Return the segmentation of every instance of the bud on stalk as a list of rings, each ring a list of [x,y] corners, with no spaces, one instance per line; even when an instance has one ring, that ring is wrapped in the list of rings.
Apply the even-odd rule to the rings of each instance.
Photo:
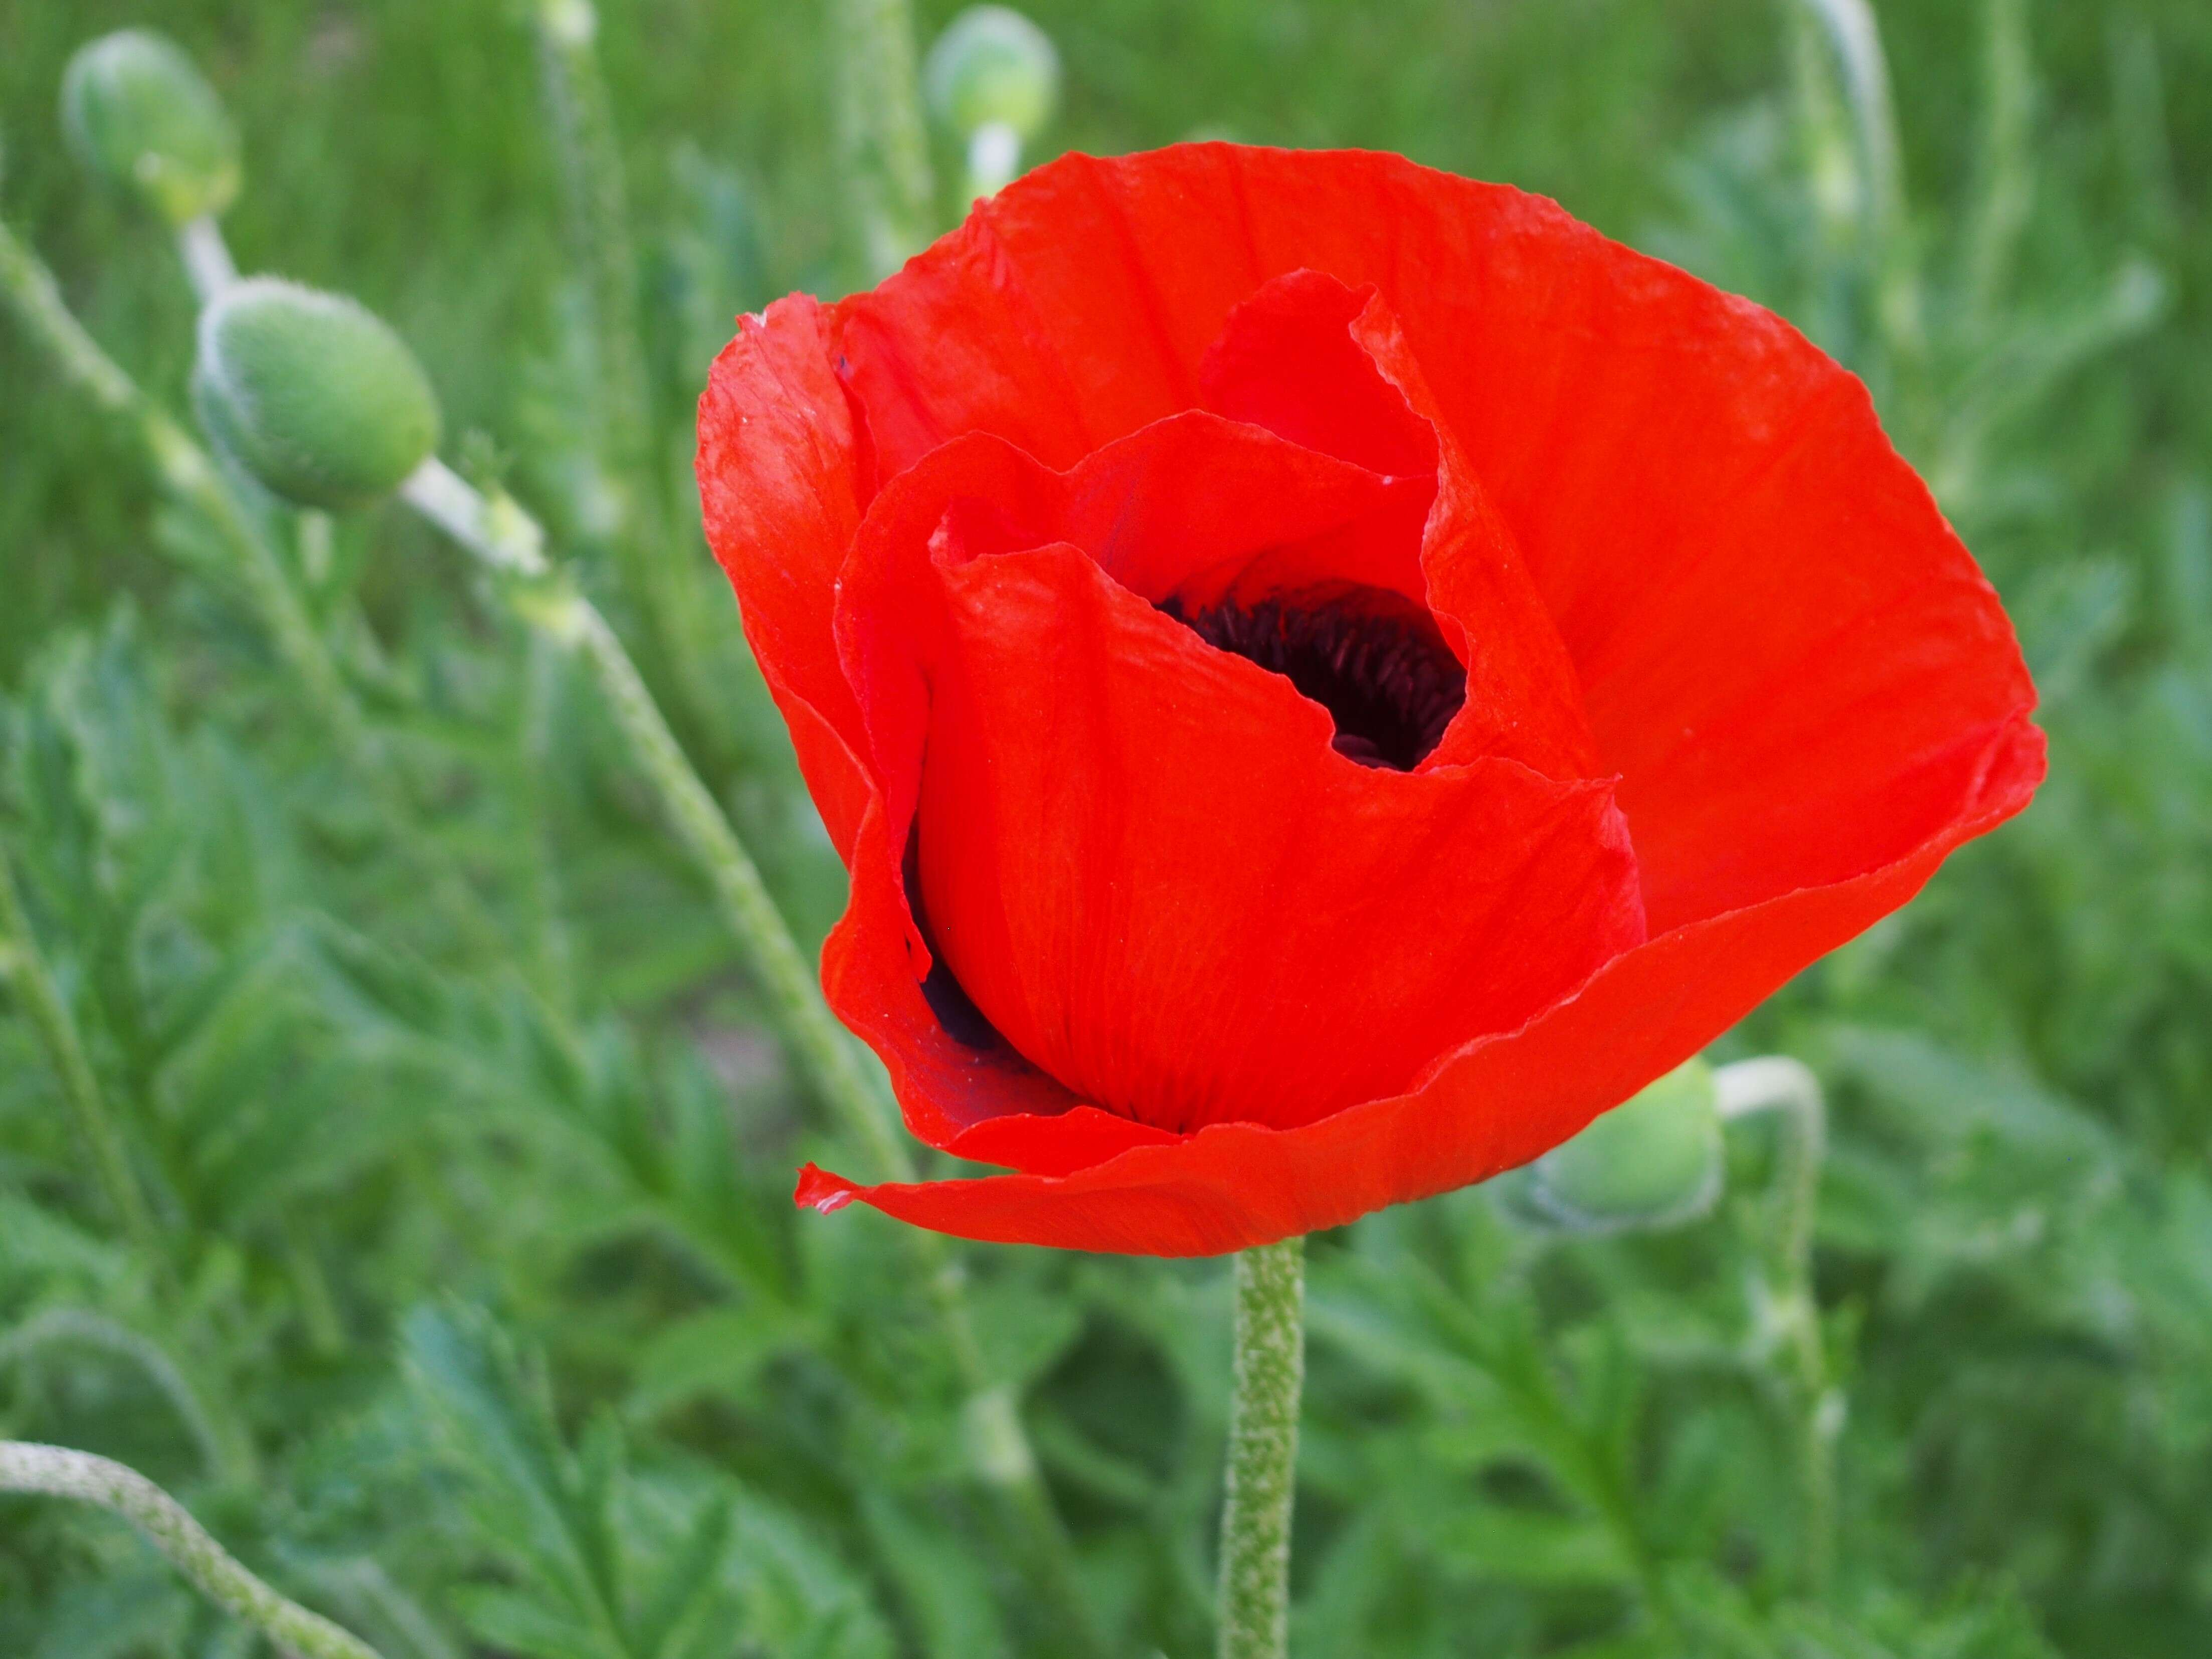
[[[1720,1117],[1712,1071],[1702,1060],[1692,1060],[1593,1121],[1584,1131],[1507,1179],[1510,1200],[1526,1218],[1574,1232],[1601,1233],[1662,1228],[1693,1219],[1708,1212],[1722,1187],[1723,1152]]]
[[[922,70],[926,97],[933,117],[961,140],[966,151],[969,191],[975,197],[991,193],[1017,176],[1022,148],[1043,132],[1057,106],[1060,73],[1057,53],[1048,36],[1030,20],[1005,6],[979,4],[957,15],[931,48]]]
[[[195,405],[209,435],[273,494],[302,506],[338,510],[366,506],[396,489],[434,452],[441,421],[436,397],[415,356],[390,327],[352,300],[262,276],[232,285],[202,313],[193,382]]]
[[[227,210],[242,185],[240,139],[217,94],[179,46],[147,29],[127,29],[98,38],[80,48],[66,67],[62,90],[62,120],[71,146],[91,171],[143,200],[175,229]]]

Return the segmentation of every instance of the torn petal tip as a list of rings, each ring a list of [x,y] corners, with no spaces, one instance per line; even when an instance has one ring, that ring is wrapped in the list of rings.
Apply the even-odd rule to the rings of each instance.
[[[810,1162],[801,1169],[793,1201],[801,1207],[810,1206],[823,1214],[830,1214],[846,1206],[853,1200],[854,1194],[850,1187],[838,1177],[823,1170]]]

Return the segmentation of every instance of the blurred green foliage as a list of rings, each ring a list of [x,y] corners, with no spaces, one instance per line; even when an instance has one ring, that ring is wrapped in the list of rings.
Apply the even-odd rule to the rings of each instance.
[[[1959,856],[1913,907],[1803,976],[1720,1048],[1803,1057],[1834,1104],[1813,1278],[1833,1396],[1791,1370],[1779,1137],[1759,1122],[1730,1128],[1726,1196],[1673,1232],[1578,1240],[1528,1231],[1480,1190],[1377,1216],[1316,1243],[1293,1644],[1304,1655],[1852,1656],[1966,1659],[2212,1652],[2212,14],[2197,0],[1885,0],[1903,191],[1885,216],[1835,64],[1804,0],[1054,1],[1031,9],[1061,49],[1066,113],[1046,143],[1119,150],[1210,131],[1258,141],[1369,144],[1553,193],[1583,218],[1782,309],[1869,379],[1893,430],[2008,597],[2045,694],[2053,775],[2024,820]],[[93,1182],[31,1020],[0,1000],[0,1431],[120,1456],[173,1486],[256,1570],[404,1659],[1060,1654],[1024,1547],[974,1474],[960,1382],[899,1230],[866,1212],[794,1212],[790,1170],[823,1143],[690,872],[667,843],[589,690],[459,580],[451,555],[392,509],[284,534],[285,558],[374,728],[362,753],[337,749],[234,602],[191,569],[200,529],[160,499],[132,444],[0,325],[0,837],[156,1217],[156,1246],[128,1244]],[[529,31],[516,1],[0,0],[0,210],[48,256],[94,334],[171,407],[184,408],[192,304],[163,231],[75,169],[54,114],[68,54],[101,29],[155,21],[192,51],[240,121],[247,188],[226,223],[243,263],[360,295],[419,349],[477,471],[505,475],[604,584],[619,567],[621,465],[588,416],[605,361],[606,271],[574,262]],[[606,0],[600,38],[635,234],[655,487],[679,504],[688,405],[734,311],[843,271],[817,7]],[[1114,1652],[1205,1652],[1229,1358],[1224,1268],[975,1249],[964,1255],[986,1362],[1018,1395]],[[253,1653],[117,1522],[0,1501],[0,1651],[57,1659]],[[804,932],[827,927],[839,878],[725,611],[716,614],[724,701],[685,731]],[[1834,1537],[1804,1486],[1808,1428],[1835,1437]]]

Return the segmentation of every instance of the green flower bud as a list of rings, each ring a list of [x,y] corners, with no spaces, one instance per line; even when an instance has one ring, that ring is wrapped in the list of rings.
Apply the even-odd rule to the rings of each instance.
[[[1723,1138],[1712,1073],[1704,1061],[1695,1059],[1656,1082],[1528,1166],[1521,1188],[1512,1194],[1518,1209],[1555,1225],[1582,1233],[1663,1228],[1694,1218],[1709,1210],[1722,1188]]]
[[[62,120],[72,146],[90,170],[140,197],[173,227],[222,212],[236,198],[241,182],[239,137],[217,94],[180,48],[164,37],[146,30],[129,29],[100,37],[80,48],[66,67],[62,90]]]
[[[415,356],[390,326],[351,300],[264,276],[240,282],[228,289],[202,313],[193,382],[195,404],[209,434],[272,493],[301,505],[336,510],[366,505],[392,491],[434,453],[441,421],[435,395]]]
[[[931,48],[923,70],[925,95],[935,116],[963,139],[993,124],[1006,126],[1024,143],[1038,136],[1051,119],[1057,104],[1060,71],[1057,52],[1048,36],[1031,21],[1006,6],[972,6],[955,17]]]

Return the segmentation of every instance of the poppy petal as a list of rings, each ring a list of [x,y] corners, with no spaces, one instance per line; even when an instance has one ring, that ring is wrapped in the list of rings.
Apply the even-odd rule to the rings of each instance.
[[[1050,1124],[1081,1103],[1077,1097],[984,1030],[969,1029],[957,1016],[948,1020],[945,998],[959,994],[932,974],[919,945],[899,868],[901,857],[882,799],[872,799],[861,820],[853,856],[848,906],[823,946],[823,993],[833,1012],[883,1059],[908,1127],[926,1144],[948,1151],[976,1125],[1003,1117]]]
[[[1863,387],[1775,316],[1604,239],[1541,200],[1374,155],[1289,153],[1206,144],[1108,161],[1068,156],[1014,184],[881,289],[817,313],[792,301],[797,353],[781,388],[793,455],[702,445],[702,468],[744,497],[715,540],[748,610],[775,619],[761,653],[824,814],[854,866],[854,903],[824,961],[832,1002],[890,1062],[917,1134],[1030,1173],[863,1194],[915,1221],[975,1236],[1176,1255],[1238,1248],[1462,1182],[1534,1154],[1709,1040],[1790,973],[1911,897],[1951,847],[2020,810],[2042,774],[2032,690],[1996,599],[1880,428]],[[1206,354],[1239,328],[1343,327],[1344,301],[1317,283],[1263,287],[1304,270],[1374,295],[1411,368],[1388,379],[1464,461],[1460,494],[1440,453],[1439,517],[1456,500],[1476,550],[1508,549],[1518,563],[1455,559],[1442,574],[1502,585],[1471,609],[1532,591],[1567,663],[1589,751],[1538,763],[1556,775],[1618,774],[1654,935],[1516,1031],[1457,1048],[1419,1084],[1286,1130],[1222,1123],[1170,1139],[1085,1103],[998,1040],[921,945],[901,876],[908,848],[859,769],[871,757],[859,707],[793,690],[848,657],[823,642],[825,597],[785,610],[767,572],[797,529],[799,568],[836,574],[835,531],[866,510],[877,489],[951,440],[990,434],[1055,469],[1214,398]],[[1248,402],[1217,404],[1348,459],[1396,463],[1382,416],[1328,425],[1328,403],[1249,363]],[[1334,337],[1313,334],[1308,380],[1346,400],[1372,393]],[[993,546],[991,525],[947,513],[944,547]],[[1426,763],[1435,774],[1492,738],[1470,721]],[[808,1191],[832,1203],[858,1189],[812,1171]],[[945,605],[951,574],[930,565],[918,587]],[[749,387],[769,383],[759,358],[740,361]],[[1390,354],[1389,331],[1369,331],[1370,362]],[[1454,610],[1425,561],[1432,607]],[[769,394],[737,421],[777,415]],[[1508,665],[1545,666],[1517,645]]]
[[[934,532],[957,516],[975,546],[1028,545],[1071,534],[1085,538],[1087,552],[1160,597],[1220,566],[1235,570],[1264,549],[1348,580],[1379,580],[1408,570],[1423,502],[1361,468],[1301,449],[1260,429],[1195,412],[1159,423],[1092,456],[1068,474],[1055,474],[1000,441],[977,436],[950,444],[892,480],[872,504],[842,573],[837,620],[848,684],[857,688],[874,787],[880,792],[848,860],[853,884],[847,910],[824,948],[824,986],[833,1008],[884,1058],[913,1132],[941,1148],[993,1117],[1065,1112],[1078,1098],[984,1027],[963,1036],[929,998],[963,995],[938,976],[903,875],[928,732],[929,690],[916,647],[942,632],[943,597],[927,552]],[[1327,749],[1327,715],[1304,705],[1322,724],[1306,738]]]
[[[1655,927],[1726,911],[1779,890],[1835,881],[1898,857],[1941,825],[1971,751],[1962,735],[2032,710],[2036,696],[1999,600],[1921,483],[1882,436],[1863,387],[1847,379],[1797,417],[1795,431],[1699,529],[1700,548],[1670,556],[1663,584],[1633,558],[1579,604],[1584,702],[1602,757],[1623,775],[1622,799],[1637,836]],[[1619,523],[1585,532],[1622,538]]]
[[[1510,533],[1490,504],[1462,447],[1441,421],[1434,399],[1392,313],[1370,285],[1356,290],[1322,273],[1300,270],[1270,282],[1235,310],[1200,368],[1207,404],[1312,447],[1386,471],[1429,472],[1437,482],[1420,550],[1425,602],[1443,623],[1469,676],[1464,705],[1428,763],[1438,766],[1496,754],[1520,760],[1550,776],[1583,777],[1599,775],[1574,669]]]
[[[1205,357],[1238,307],[1271,280],[1305,270],[1380,293],[1483,494],[1509,532],[1574,667],[1601,773],[1620,775],[1654,927],[1747,905],[1768,894],[1877,868],[1935,830],[1925,806],[1957,781],[1941,775],[1959,735],[2033,707],[2033,696],[1996,599],[1880,428],[1863,386],[1778,317],[1605,238],[1540,198],[1428,171],[1396,156],[1204,144],[1112,160],[1065,156],[980,205],[966,224],[875,292],[840,303],[831,326],[894,469],[961,431],[997,432],[1054,465],[1199,398]]]
[[[924,670],[931,691],[917,828],[920,879],[937,946],[969,995],[1012,1047],[1085,1099],[1167,1128],[1233,1120],[1299,1123],[1407,1085],[1432,1057],[1480,1033],[1510,1029],[1642,936],[1632,856],[1604,782],[1558,782],[1499,758],[1409,774],[1360,767],[1332,750],[1330,716],[1279,676],[1216,648],[1116,584],[1076,548],[980,557],[939,571],[947,625],[940,653]]]
[[[1199,366],[1201,405],[1230,418],[1263,427],[1303,447],[1354,462],[1380,474],[1433,473],[1437,461],[1435,436],[1353,335],[1353,329],[1376,296],[1371,288],[1355,289],[1323,272],[1302,269],[1268,281],[1232,310]]]
[[[802,1201],[829,1206],[857,1199],[915,1224],[980,1240],[1158,1255],[1213,1255],[1342,1224],[1376,1208],[1452,1189],[1524,1163],[1578,1131],[1589,1120],[1698,1051],[1795,971],[1911,899],[1953,848],[2021,810],[2043,774],[2042,736],[2021,716],[1986,735],[1978,746],[1972,788],[1937,834],[1894,862],[1834,885],[1792,892],[1678,928],[1611,961],[1580,989],[1510,1034],[1481,1038],[1445,1058],[1417,1088],[1286,1131],[1244,1123],[1214,1125],[1168,1144],[1133,1147],[1068,1176],[1027,1174],[868,1188],[807,1165],[799,1189]]]
[[[1195,411],[1157,422],[1085,458],[1067,473],[1054,472],[1003,441],[977,434],[945,446],[891,480],[871,505],[842,575],[836,623],[847,679],[856,692],[896,845],[912,816],[928,707],[915,644],[941,629],[942,603],[927,553],[933,538],[950,538],[963,559],[1066,542],[1080,546],[1122,586],[1153,604],[1177,594],[1210,599],[1263,556],[1271,580],[1287,584],[1325,579],[1420,592],[1417,553],[1428,487],[1413,493],[1364,469],[1300,447],[1256,428]]]
[[[857,705],[840,669],[830,625],[836,577],[860,521],[854,424],[842,389],[830,372],[823,312],[809,296],[793,296],[744,319],[738,334],[718,358],[700,404],[697,468],[708,539],[736,590],[748,642],[791,732],[804,776],[838,851],[849,860],[869,787],[860,759],[863,738]]]

